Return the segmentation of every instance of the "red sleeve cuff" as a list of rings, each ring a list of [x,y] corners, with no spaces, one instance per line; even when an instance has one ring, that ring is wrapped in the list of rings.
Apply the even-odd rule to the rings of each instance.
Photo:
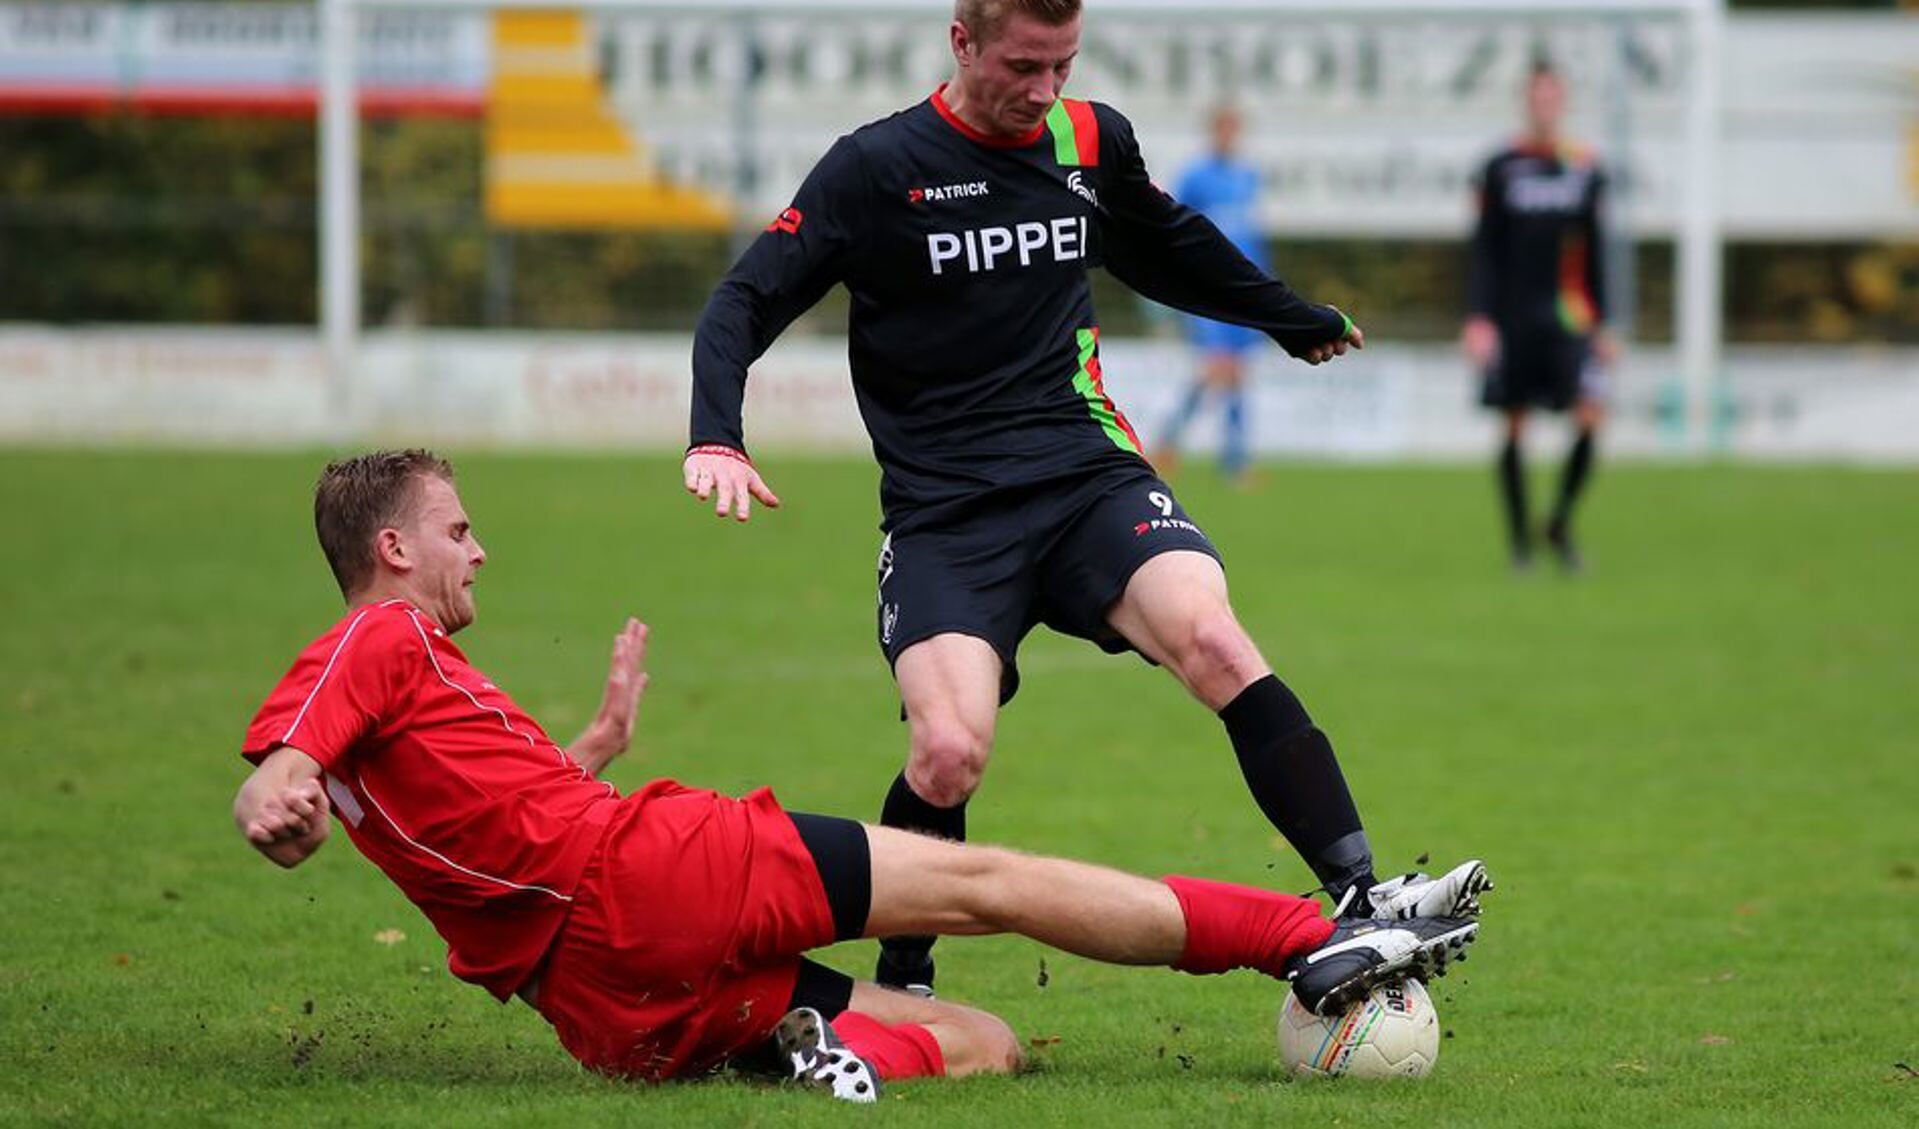
[[[752,460],[742,451],[728,446],[717,444],[700,444],[690,447],[686,452],[686,458],[695,455],[715,455],[734,459],[752,467]]]

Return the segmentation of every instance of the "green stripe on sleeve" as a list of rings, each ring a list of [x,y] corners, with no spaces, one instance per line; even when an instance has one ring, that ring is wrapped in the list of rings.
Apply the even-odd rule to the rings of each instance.
[[[1080,164],[1076,134],[1076,130],[1063,99],[1058,99],[1053,105],[1046,116],[1046,124],[1054,139],[1056,159],[1060,165],[1076,167]]]

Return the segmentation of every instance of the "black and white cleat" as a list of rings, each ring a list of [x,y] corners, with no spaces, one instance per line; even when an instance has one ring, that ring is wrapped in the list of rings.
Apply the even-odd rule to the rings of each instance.
[[[792,1010],[781,1019],[774,1032],[775,1043],[783,1060],[791,1066],[793,1081],[805,1086],[826,1091],[834,1098],[857,1103],[875,1103],[881,1092],[879,1077],[873,1068],[840,1040],[830,1025],[815,1008],[802,1007]]]
[[[1384,982],[1409,975],[1423,980],[1443,975],[1450,961],[1464,958],[1464,949],[1475,939],[1480,925],[1471,919],[1447,917],[1419,917],[1396,921],[1336,919],[1334,933],[1321,948],[1292,959],[1286,973],[1299,1004],[1320,1015],[1336,1015]]]
[[[1436,878],[1420,873],[1407,874],[1382,881],[1371,888],[1361,904],[1345,909],[1355,916],[1369,916],[1376,920],[1403,920],[1416,917],[1477,918],[1481,912],[1480,895],[1495,888],[1483,861],[1471,858]]]

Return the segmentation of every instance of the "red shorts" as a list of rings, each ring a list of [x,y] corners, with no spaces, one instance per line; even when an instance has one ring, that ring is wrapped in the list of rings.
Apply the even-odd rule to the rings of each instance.
[[[659,780],[628,797],[585,872],[566,920],[545,961],[538,987],[538,1007],[568,1051],[587,1067],[609,1074],[659,1080],[702,1072],[768,1037],[791,999],[803,952],[835,941],[834,919],[815,863],[793,824],[767,788],[738,799]]]

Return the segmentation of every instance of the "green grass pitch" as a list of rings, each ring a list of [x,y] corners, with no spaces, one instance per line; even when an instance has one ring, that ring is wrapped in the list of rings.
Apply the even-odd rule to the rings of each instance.
[[[1184,501],[1225,550],[1240,615],[1336,741],[1386,869],[1483,854],[1499,880],[1473,960],[1435,986],[1446,1037],[1436,1074],[1422,1084],[1287,1084],[1271,1062],[1280,988],[1249,973],[1204,979],[1049,956],[1020,938],[943,944],[942,989],[1000,1012],[1037,1048],[1023,1077],[894,1086],[880,1115],[895,1124],[1534,1126],[1919,1124],[1919,571],[1919,473],[1826,468],[1602,467],[1587,512],[1590,576],[1514,578],[1502,568],[1489,472],[1479,467],[1366,468],[1280,464],[1255,494],[1228,493],[1197,473],[1179,483]],[[0,756],[6,800],[0,874],[0,1121],[96,1124],[807,1124],[864,1116],[807,1094],[731,1082],[651,1088],[607,1083],[577,1070],[536,1016],[450,979],[437,937],[341,836],[300,871],[280,872],[245,848],[228,819],[242,725],[296,650],[340,613],[310,531],[310,489],[321,455],[0,453]],[[611,774],[624,787],[664,774],[731,791],[772,782],[790,807],[871,817],[904,749],[890,683],[872,638],[877,473],[864,461],[767,460],[788,507],[737,529],[682,495],[669,459],[473,455],[461,459],[462,491],[490,553],[467,651],[566,741],[595,704],[610,634],[629,611],[654,625],[640,745]],[[995,761],[971,813],[975,837],[1158,873],[1187,872],[1302,890],[1311,883],[1247,798],[1220,728],[1160,671],[1040,632],[1026,645],[1024,692],[1004,713]],[[826,958],[856,973],[869,969],[870,946],[842,946]]]

